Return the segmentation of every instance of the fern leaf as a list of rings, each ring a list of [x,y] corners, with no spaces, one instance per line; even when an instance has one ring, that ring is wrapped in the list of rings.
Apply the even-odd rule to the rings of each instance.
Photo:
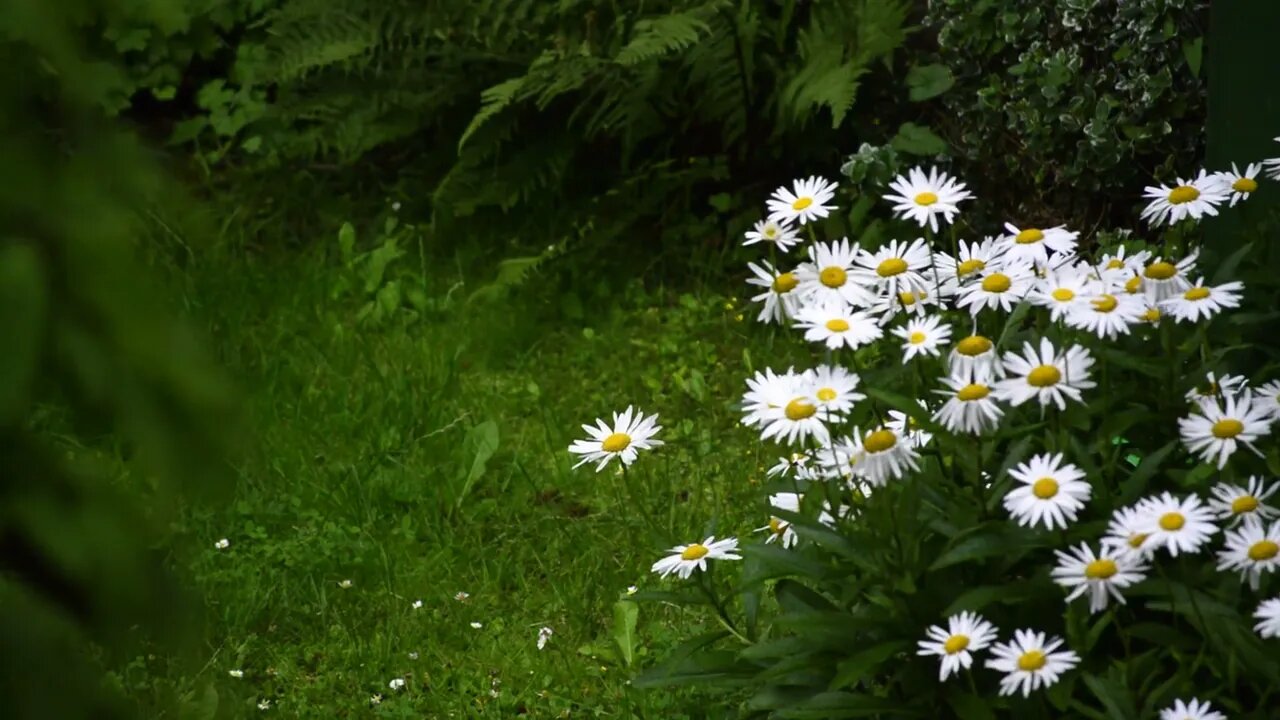
[[[502,82],[483,91],[481,108],[472,119],[458,141],[458,147],[459,151],[463,148],[471,135],[489,120],[506,108],[514,101],[524,86],[527,76],[522,75]]]
[[[643,19],[636,22],[635,33],[629,43],[619,51],[614,60],[621,65],[628,66],[636,65],[662,55],[685,49],[697,43],[702,35],[710,32],[710,25],[696,12],[686,12],[673,14],[655,19]]]

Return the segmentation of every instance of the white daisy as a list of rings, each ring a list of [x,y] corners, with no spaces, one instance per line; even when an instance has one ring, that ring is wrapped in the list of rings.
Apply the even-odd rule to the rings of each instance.
[[[766,543],[771,543],[777,541],[785,548],[792,548],[798,541],[798,537],[790,523],[772,515],[767,526],[756,528],[756,532],[769,532]],[[794,513],[799,513],[801,495],[793,492],[773,493],[768,500],[770,507]]]
[[[1028,297],[1033,304],[1049,308],[1051,320],[1056,321],[1063,319],[1069,312],[1086,302],[1088,297],[1097,294],[1098,283],[1090,278],[1086,273],[1075,269],[1064,268],[1047,273],[1045,277],[1037,281]]]
[[[802,382],[801,376],[794,372],[794,367],[781,374],[775,373],[771,368],[767,368],[762,372],[757,372],[753,377],[746,380],[748,389],[743,398],[743,416],[741,423],[749,427],[762,426],[771,419],[774,411],[782,408],[800,389],[800,394],[804,395],[804,390],[797,388],[797,384]]]
[[[925,447],[932,439],[933,435],[921,426],[916,418],[898,410],[889,410],[886,415],[885,427],[893,432],[899,437],[904,438],[911,447],[917,449]],[[918,405],[927,412],[929,407],[922,401],[917,399]]]
[[[1264,409],[1269,412],[1273,420],[1280,420],[1280,381],[1273,380],[1258,387],[1254,398],[1255,405]]]
[[[948,398],[941,408],[933,415],[933,419],[954,432],[973,434],[981,434],[995,428],[999,425],[1003,412],[991,394],[991,388],[988,384],[970,382],[968,378],[956,377],[943,377],[942,382],[949,389],[933,391]]]
[[[860,381],[859,375],[839,366],[822,365],[810,371],[810,381],[814,389],[813,396],[817,401],[820,414],[829,419],[841,417],[851,411],[855,402],[865,399],[865,395],[856,391]]]
[[[1097,555],[1087,543],[1081,543],[1077,548],[1071,548],[1069,552],[1055,551],[1059,564],[1050,572],[1056,583],[1068,588],[1073,588],[1066,598],[1067,603],[1088,592],[1091,614],[1105,610],[1111,597],[1122,604],[1126,602],[1119,591],[1145,579],[1146,565],[1140,560],[1130,555],[1111,552],[1105,544]]]
[[[986,661],[985,666],[1007,674],[1001,681],[1001,695],[1011,695],[1020,688],[1025,698],[1034,690],[1055,684],[1063,673],[1075,667],[1079,661],[1078,655],[1070,650],[1056,651],[1064,643],[1059,637],[1047,638],[1046,634],[1029,630],[1017,630],[1014,635],[1014,640],[1008,643],[1000,643],[993,646],[991,652],[994,657]]]
[[[960,239],[958,246],[959,254],[955,259],[944,253],[936,252],[933,256],[937,271],[941,279],[950,286],[953,292],[962,283],[981,276],[982,271],[989,269],[998,270],[1002,266],[1005,247],[996,239],[989,236],[980,241],[968,242]]]
[[[1005,355],[1003,365],[1008,377],[995,384],[997,398],[1016,406],[1033,399],[1037,399],[1043,408],[1053,402],[1061,410],[1066,408],[1065,398],[1080,402],[1082,390],[1095,387],[1095,383],[1089,379],[1089,371],[1094,361],[1088,350],[1081,346],[1075,345],[1058,352],[1048,338],[1041,338],[1039,350],[1024,342],[1022,354],[1010,352]]]
[[[856,281],[878,293],[896,297],[899,293],[931,290],[923,273],[931,268],[930,253],[922,237],[910,243],[891,240],[889,244],[873,252],[861,249],[854,261],[856,266],[853,271],[853,276]]]
[[[918,317],[927,314],[931,308],[936,310],[939,304],[939,296],[933,289],[932,271],[924,275],[926,284],[931,288],[927,290],[906,291],[895,294],[882,293],[876,296],[867,311],[878,319],[879,324],[883,325],[888,323],[899,314]]]
[[[639,450],[646,450],[661,446],[663,442],[652,437],[662,429],[657,424],[657,414],[645,417],[642,411],[629,407],[621,413],[614,412],[612,426],[597,418],[595,427],[583,424],[582,428],[591,439],[574,441],[569,448],[569,452],[583,456],[574,468],[589,462],[597,462],[596,471],[600,471],[616,456],[624,466],[632,464],[636,458]]]
[[[752,229],[745,233],[744,247],[763,242],[771,243],[783,252],[787,252],[792,246],[801,241],[795,229],[787,223],[774,220],[767,219],[756,222]]]
[[[886,427],[880,427],[864,435],[856,428],[852,436],[853,446],[853,460],[857,473],[874,486],[882,486],[890,479],[900,479],[908,469],[915,471],[919,469],[918,462],[919,455],[907,440],[893,430]]]
[[[796,452],[787,457],[779,458],[777,463],[767,471],[767,477],[789,477],[794,474],[801,476],[800,471],[804,470],[812,459],[807,452]]]
[[[1078,233],[1066,230],[1065,225],[1044,229],[1031,227],[1020,229],[1010,223],[1005,223],[1006,234],[1000,241],[1005,253],[1005,261],[1009,263],[1029,263],[1040,269],[1049,265],[1049,252],[1063,255],[1072,253],[1076,248]]]
[[[1106,279],[1123,281],[1143,271],[1152,254],[1146,249],[1131,253],[1123,244],[1113,253],[1103,254],[1094,269],[1098,274],[1100,279]]]
[[[803,443],[810,436],[824,442],[828,436],[828,431],[818,410],[819,403],[816,397],[811,375],[788,372],[762,387],[762,400],[764,407],[757,413],[760,419],[762,440],[774,439],[789,444]]]
[[[1169,298],[1179,295],[1190,288],[1189,275],[1195,268],[1199,253],[1194,252],[1175,264],[1159,257],[1144,267],[1136,285],[1154,304]],[[1133,292],[1134,285],[1127,284],[1125,289]]]
[[[1257,176],[1262,167],[1260,163],[1249,163],[1244,172],[1240,172],[1237,166],[1233,161],[1230,172],[1223,172],[1215,173],[1214,177],[1220,182],[1225,192],[1229,193],[1229,207],[1233,207],[1241,200],[1245,199],[1258,188]]]
[[[1205,286],[1202,277],[1179,296],[1170,297],[1160,303],[1161,310],[1178,321],[1196,322],[1200,319],[1208,319],[1225,309],[1238,307],[1240,302],[1240,293],[1243,289],[1243,283],[1234,281],[1215,286]]]
[[[1214,216],[1218,214],[1216,206],[1227,200],[1227,192],[1217,180],[1202,170],[1198,176],[1190,180],[1179,178],[1173,189],[1166,185],[1154,186],[1146,186],[1143,196],[1151,201],[1141,213],[1140,217],[1154,225],[1173,224],[1187,218],[1199,220],[1206,215]]]
[[[1218,570],[1241,570],[1242,581],[1247,579],[1252,589],[1258,590],[1262,573],[1275,570],[1280,564],[1280,522],[1274,522],[1269,525],[1251,516],[1238,529],[1225,531],[1225,548],[1219,552]]]
[[[1148,558],[1153,555],[1158,546],[1153,542],[1148,542],[1151,534],[1145,530],[1148,524],[1148,514],[1145,509],[1150,500],[1145,500],[1134,506],[1117,509],[1113,514],[1101,543],[1109,552],[1123,556],[1132,561]]]
[[[883,336],[883,331],[871,316],[864,312],[853,310],[843,303],[829,303],[820,305],[809,305],[801,308],[796,315],[796,328],[805,330],[805,341],[824,343],[830,350],[844,347],[854,349],[875,341]]]
[[[948,358],[949,375],[968,378],[976,382],[984,382],[1004,375],[1004,368],[995,350],[993,342],[987,337],[975,334],[959,340],[953,347]]]
[[[713,535],[700,542],[684,545],[678,545],[668,550],[671,554],[654,563],[650,570],[665,578],[673,573],[686,580],[696,570],[706,571],[708,560],[738,560],[742,558],[736,552],[739,541],[735,538],[727,538],[717,541]]]
[[[1202,702],[1193,698],[1188,704],[1181,700],[1176,700],[1173,706],[1161,710],[1159,720],[1227,720],[1224,714],[1212,710],[1209,702]]]
[[[940,353],[939,346],[949,343],[951,335],[951,327],[941,322],[941,317],[936,315],[909,320],[906,325],[893,328],[891,332],[903,340],[902,348],[904,353],[903,359],[904,365],[917,355],[937,357]]]
[[[1264,520],[1280,517],[1280,511],[1264,502],[1280,488],[1276,483],[1266,484],[1260,477],[1250,476],[1245,487],[1227,483],[1219,483],[1210,490],[1214,498],[1209,501],[1209,506],[1219,520],[1231,520],[1233,524],[1252,518]]]
[[[1223,402],[1205,401],[1200,404],[1199,412],[1178,420],[1180,436],[1184,444],[1191,452],[1199,454],[1204,462],[1216,462],[1218,469],[1225,467],[1227,460],[1242,444],[1261,456],[1252,443],[1260,436],[1269,432],[1271,415],[1265,406],[1253,402],[1252,395],[1247,390],[1237,394],[1225,395]]]
[[[813,304],[842,303],[857,307],[866,307],[874,301],[874,295],[869,290],[861,286],[850,277],[856,257],[860,251],[860,246],[845,239],[828,243],[815,242],[809,249],[810,261],[803,264],[796,270],[800,295],[805,301]]]
[[[965,185],[932,167],[928,175],[918,168],[913,168],[904,176],[898,176],[888,185],[894,192],[884,196],[885,199],[895,203],[893,209],[899,218],[915,220],[922,227],[927,225],[936,233],[939,227],[937,216],[941,215],[949,225],[959,212],[958,203],[972,198]]]
[[[813,176],[806,179],[795,180],[791,190],[784,186],[776,189],[767,203],[770,220],[804,225],[809,222],[827,217],[836,206],[826,204],[834,198],[836,184],[830,183],[823,178]]]
[[[1020,483],[1004,497],[1003,504],[1013,519],[1023,526],[1034,527],[1042,524],[1047,529],[1064,528],[1076,520],[1077,514],[1091,497],[1092,486],[1083,480],[1085,474],[1073,464],[1063,463],[1064,455],[1059,453],[1055,455],[1043,454],[1034,456],[1009,471],[1009,476]]]
[[[979,615],[966,611],[948,618],[947,627],[933,626],[926,629],[927,640],[919,641],[917,654],[921,656],[937,656],[941,658],[939,680],[944,681],[952,674],[958,673],[961,668],[968,669],[972,663],[972,653],[986,648],[996,637],[995,627]]]
[[[747,263],[754,276],[745,282],[765,289],[761,292],[751,297],[751,302],[760,302],[764,304],[757,317],[757,321],[767,323],[771,322],[781,324],[793,317],[800,306],[801,295],[798,289],[799,281],[795,272],[781,272],[765,260],[761,264]]]
[[[1253,616],[1259,620],[1254,629],[1262,638],[1280,638],[1280,596],[1261,602]]]
[[[1104,339],[1113,339],[1122,334],[1128,334],[1131,326],[1142,322],[1148,306],[1144,298],[1138,295],[1102,292],[1091,296],[1085,297],[1066,314],[1065,321],[1068,326],[1088,331]]]
[[[1005,263],[997,269],[990,268],[981,271],[980,278],[960,289],[956,308],[968,307],[972,315],[976,315],[984,308],[999,308],[1007,312],[1030,292],[1036,280],[1036,276],[1029,265]]]
[[[1248,388],[1248,379],[1242,376],[1226,374],[1220,377],[1215,373],[1211,371],[1206,373],[1205,382],[1199,384],[1187,392],[1185,396],[1187,401],[1199,405],[1207,402],[1212,403],[1216,402],[1228,395],[1234,395]]]
[[[1199,497],[1192,495],[1179,499],[1167,492],[1139,504],[1145,520],[1140,530],[1148,535],[1147,541],[1156,547],[1168,550],[1171,555],[1176,556],[1182,552],[1194,553],[1219,530],[1213,522],[1213,515],[1209,508],[1203,504]]]

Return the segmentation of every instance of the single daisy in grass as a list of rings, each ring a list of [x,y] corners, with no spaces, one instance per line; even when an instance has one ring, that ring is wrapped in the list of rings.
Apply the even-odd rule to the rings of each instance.
[[[758,322],[783,324],[795,316],[801,304],[798,289],[799,281],[795,272],[781,272],[767,261],[762,261],[760,265],[748,262],[748,267],[754,276],[747,279],[746,283],[764,288],[762,292],[751,297],[752,302],[763,303],[763,307],[757,317]]]
[[[1227,200],[1227,191],[1218,180],[1201,170],[1198,176],[1189,180],[1179,178],[1173,188],[1166,185],[1154,186],[1147,186],[1144,191],[1144,195],[1150,202],[1140,215],[1141,219],[1146,220],[1152,225],[1173,224],[1188,218],[1198,220],[1207,215],[1215,217],[1218,213],[1216,206]]]
[[[823,421],[811,376],[805,374],[797,375],[789,373],[766,387],[764,398],[765,408],[760,412],[761,440],[775,439],[788,444],[804,443],[810,436],[824,442],[830,435]]]
[[[995,384],[997,398],[1016,406],[1033,399],[1038,400],[1042,407],[1054,404],[1061,410],[1065,408],[1067,399],[1081,402],[1081,390],[1093,388],[1096,384],[1089,379],[1094,360],[1086,348],[1076,345],[1057,351],[1048,338],[1041,338],[1038,350],[1030,343],[1024,343],[1021,355],[1011,352],[1004,356],[1003,364],[1007,377]]]
[[[1154,303],[1179,295],[1191,287],[1188,275],[1195,270],[1198,254],[1194,252],[1175,264],[1159,257],[1144,267],[1135,286],[1132,279],[1126,285],[1126,291],[1135,292],[1133,287],[1137,287],[1137,292],[1142,292]]]
[[[857,427],[853,432],[852,439],[854,446],[852,456],[856,472],[874,486],[881,486],[887,483],[889,479],[899,479],[909,470],[915,471],[919,469],[918,463],[919,455],[911,445],[902,435],[883,425],[863,435]]]
[[[1280,381],[1273,380],[1257,387],[1254,399],[1255,405],[1264,409],[1271,415],[1273,421],[1280,420]]]
[[[856,391],[861,379],[857,374],[839,366],[822,365],[808,372],[813,388],[812,397],[816,399],[820,415],[828,419],[834,419],[843,416],[853,409],[854,403],[865,399],[865,395]]]
[[[752,229],[745,233],[744,247],[759,243],[770,243],[774,245],[781,251],[786,252],[794,245],[801,241],[794,228],[786,222],[766,219],[756,222]]]
[[[1140,526],[1142,531],[1148,535],[1146,542],[1152,543],[1156,548],[1165,548],[1173,557],[1183,553],[1196,553],[1219,529],[1214,523],[1212,511],[1194,494],[1179,499],[1170,493],[1166,492],[1146,500],[1139,506],[1144,514],[1145,522]]]
[[[951,674],[958,674],[961,669],[971,668],[974,653],[987,647],[995,640],[997,632],[994,626],[978,614],[966,611],[947,618],[947,627],[933,626],[926,629],[927,640],[919,641],[917,655],[922,656],[938,656],[940,660],[939,681],[945,681]]]
[[[1073,464],[1063,462],[1064,456],[1060,453],[1053,455],[1047,453],[1034,456],[1010,470],[1008,475],[1018,483],[1002,500],[1005,508],[1019,525],[1031,527],[1042,526],[1046,529],[1065,528],[1076,520],[1077,514],[1091,497],[1092,487],[1084,480],[1085,474]]]
[[[1131,252],[1124,246],[1119,246],[1114,253],[1102,254],[1097,263],[1091,266],[1100,278],[1116,281],[1121,284],[1129,278],[1142,272],[1151,258],[1151,253],[1146,250]]]
[[[891,240],[889,244],[874,251],[860,250],[854,261],[853,277],[855,281],[879,294],[886,294],[894,298],[901,293],[926,292],[932,288],[923,274],[931,268],[930,252],[922,237],[909,243]]]
[[[1280,486],[1275,483],[1267,484],[1259,477],[1251,476],[1244,487],[1229,483],[1219,483],[1211,489],[1212,498],[1209,502],[1209,506],[1219,520],[1230,520],[1233,525],[1243,520],[1252,519],[1266,520],[1280,517],[1280,511],[1265,502]]]
[[[905,175],[898,176],[888,185],[893,192],[883,198],[894,203],[893,209],[899,218],[913,220],[923,227],[927,225],[934,233],[939,229],[938,215],[942,216],[946,223],[951,224],[959,211],[958,203],[973,198],[964,185],[933,167],[927,176],[920,168],[913,168]]]
[[[1247,390],[1236,394],[1229,394],[1218,401],[1205,401],[1200,403],[1199,412],[1178,420],[1180,435],[1183,443],[1190,451],[1199,455],[1204,462],[1215,463],[1220,471],[1226,464],[1227,460],[1242,444],[1260,456],[1261,454],[1252,443],[1270,430],[1271,414],[1265,406],[1254,402],[1252,395]]]
[[[746,380],[748,389],[743,398],[743,416],[741,423],[749,427],[761,426],[768,421],[775,410],[782,408],[794,393],[801,377],[791,367],[783,374],[776,373],[769,367],[762,372],[758,371],[753,377]]]
[[[946,389],[932,391],[945,397],[946,401],[933,416],[934,420],[953,432],[972,434],[981,434],[997,427],[1003,415],[1003,411],[993,397],[990,385],[979,382],[970,382],[968,378],[958,377],[945,377],[941,379]]]
[[[1101,543],[1108,552],[1136,561],[1151,557],[1157,548],[1157,543],[1149,542],[1150,534],[1146,529],[1148,522],[1148,515],[1146,511],[1146,500],[1132,506],[1117,509],[1113,514]]]
[[[767,532],[766,543],[778,542],[785,548],[792,548],[798,541],[798,537],[790,523],[782,520],[773,515],[766,526],[756,529],[756,532]],[[788,492],[771,494],[768,501],[771,509],[778,509],[795,513],[799,513],[801,495],[793,492]]]
[[[1004,375],[1004,368],[995,350],[994,343],[987,337],[975,334],[964,338],[955,343],[948,357],[949,374],[956,377],[964,377],[976,382],[984,382]]]
[[[817,176],[812,177],[794,180],[791,190],[784,186],[776,189],[767,203],[769,214],[768,219],[779,222],[804,224],[827,217],[836,206],[828,204],[834,197],[837,185]]]
[[[661,429],[657,424],[657,414],[644,416],[642,411],[629,406],[622,413],[614,412],[612,425],[606,424],[603,419],[596,419],[596,425],[582,425],[582,429],[589,435],[590,439],[574,441],[568,448],[570,452],[582,456],[574,468],[589,462],[597,462],[596,471],[600,472],[612,459],[618,458],[624,466],[632,465],[640,450],[649,450],[664,443],[653,438]]]
[[[1091,296],[1085,297],[1065,314],[1065,321],[1068,326],[1084,330],[1104,339],[1113,339],[1122,334],[1128,334],[1131,326],[1141,323],[1149,306],[1143,296],[1109,291],[1105,291]]]
[[[898,410],[889,410],[886,415],[885,427],[892,431],[899,437],[904,438],[911,447],[917,449],[925,447],[933,438],[933,434],[927,430],[912,416]],[[917,400],[917,404],[928,414],[929,407],[921,400]]]
[[[1249,517],[1237,529],[1225,531],[1225,548],[1218,553],[1219,559],[1218,569],[1223,571],[1240,570],[1242,580],[1247,580],[1254,591],[1259,588],[1262,574],[1276,569],[1280,564],[1280,522],[1266,523],[1254,517]]]
[[[1229,395],[1234,395],[1248,388],[1248,380],[1242,376],[1226,374],[1220,377],[1215,373],[1211,371],[1206,373],[1205,380],[1194,387],[1185,394],[1186,401],[1199,405],[1205,403],[1215,403]]]
[[[1179,322],[1195,322],[1201,319],[1208,319],[1226,309],[1235,308],[1239,306],[1243,283],[1235,280],[1215,286],[1205,286],[1202,277],[1180,294],[1167,298],[1160,303],[1162,311]]]
[[[832,350],[844,347],[855,349],[879,339],[883,336],[883,331],[877,322],[866,312],[853,310],[843,303],[829,303],[820,305],[809,305],[801,308],[796,314],[796,328],[805,330],[804,340],[822,343]]]
[[[1280,596],[1261,602],[1253,616],[1259,621],[1254,627],[1255,631],[1263,638],[1280,638]]]
[[[936,315],[909,320],[906,325],[893,328],[890,332],[902,339],[903,359],[904,364],[918,355],[936,357],[940,354],[939,347],[950,343],[951,327],[941,321],[941,317]]]
[[[670,549],[671,554],[654,563],[651,570],[664,578],[674,573],[685,580],[696,570],[706,571],[708,560],[738,560],[742,558],[736,553],[739,541],[735,538],[727,538],[717,541],[713,535],[700,542],[684,545],[678,545]]]
[[[1055,551],[1059,564],[1050,572],[1055,582],[1072,590],[1065,599],[1068,603],[1088,593],[1090,612],[1095,613],[1105,610],[1111,597],[1123,605],[1125,601],[1120,590],[1144,580],[1147,567],[1141,559],[1129,554],[1122,554],[1113,551],[1104,544],[1098,554],[1085,542],[1067,552]]]
[[[1036,276],[1029,264],[1001,264],[998,269],[990,268],[982,271],[979,277],[959,290],[957,304],[957,308],[968,308],[972,315],[977,315],[983,308],[999,308],[1007,312],[1030,292],[1036,280]]]
[[[1212,710],[1210,702],[1202,702],[1196,699],[1185,702],[1179,699],[1175,701],[1173,705],[1160,711],[1159,720],[1227,720],[1225,714]]]
[[[1055,684],[1062,674],[1074,668],[1079,662],[1079,657],[1075,652],[1067,650],[1057,651],[1064,642],[1058,637],[1048,637],[1044,633],[1027,629],[1015,631],[1013,640],[1008,643],[998,643],[991,648],[992,658],[986,661],[985,666],[1007,674],[1001,680],[1000,695],[1011,695],[1020,689],[1024,697],[1029,696],[1032,691]]]
[[[1037,281],[1028,297],[1032,303],[1049,309],[1051,318],[1055,322],[1061,320],[1071,311],[1086,302],[1088,298],[1097,294],[1099,282],[1090,279],[1087,273],[1073,268],[1064,268],[1047,273],[1045,277]]]
[[[1262,167],[1262,163],[1249,163],[1242,174],[1233,161],[1230,172],[1220,172],[1214,174],[1224,189],[1229,195],[1229,207],[1233,207],[1241,200],[1248,198],[1258,187],[1257,177]]]
[[[1010,223],[1005,223],[1006,235],[999,240],[1004,249],[1006,262],[1013,263],[1025,262],[1038,267],[1044,267],[1050,265],[1050,252],[1062,255],[1068,255],[1074,252],[1077,244],[1078,232],[1068,231],[1063,225],[1044,229],[1033,227],[1019,228]]]
[[[809,249],[810,262],[802,264],[796,271],[801,296],[806,302],[815,304],[834,303],[843,303],[856,307],[868,307],[874,300],[874,294],[854,281],[850,275],[853,271],[854,261],[860,249],[857,243],[852,243],[847,238],[829,243],[814,243]]]

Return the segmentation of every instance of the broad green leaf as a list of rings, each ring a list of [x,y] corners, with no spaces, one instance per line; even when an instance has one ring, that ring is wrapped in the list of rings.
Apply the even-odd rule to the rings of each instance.
[[[953,545],[939,556],[930,567],[929,571],[934,571],[957,564],[999,556],[1012,557],[1019,551],[1025,551],[1041,543],[1034,537],[1017,528],[1001,525],[988,525],[984,530]]]
[[[635,602],[620,600],[613,605],[613,622],[612,635],[624,665],[628,667],[632,664],[636,642],[635,632],[637,627],[639,608]]]
[[[786,612],[793,612],[832,611],[836,610],[835,606],[824,596],[810,588],[796,581],[784,578],[778,581],[775,587],[775,596],[778,603]]]
[[[949,148],[945,142],[928,128],[907,121],[899,129],[897,133],[890,143],[892,147],[902,152],[920,156],[932,156],[945,154]]]
[[[1120,502],[1127,505],[1146,493],[1148,481],[1158,472],[1163,462],[1177,447],[1177,441],[1171,441],[1164,446],[1142,458],[1138,465],[1128,477],[1120,483]]]
[[[945,92],[954,86],[955,80],[949,68],[940,64],[932,64],[920,66],[913,66],[908,72],[906,79],[909,90],[909,99],[913,101],[920,101],[935,97]]]
[[[1082,678],[1084,683],[1098,699],[1106,710],[1108,717],[1112,720],[1131,720],[1136,717],[1136,709],[1133,697],[1127,688],[1109,678],[1102,678],[1089,673],[1083,673]]]
[[[464,441],[464,445],[472,454],[472,460],[469,468],[466,473],[462,487],[455,500],[455,505],[460,508],[474,485],[485,473],[487,463],[499,446],[499,429],[497,423],[492,420],[487,420],[472,427],[469,431]]]
[[[0,353],[0,426],[16,425],[25,414],[40,367],[48,302],[47,289],[40,258],[34,248],[24,244],[13,243],[0,247],[0,341],[5,347]]]
[[[911,649],[910,643],[899,639],[878,644],[857,653],[841,661],[836,668],[836,674],[828,686],[828,690],[838,690],[855,685],[860,680],[869,675],[874,676],[874,669],[895,655],[906,652]]]
[[[996,715],[992,709],[990,700],[961,690],[954,690],[948,694],[948,704],[959,720],[996,720]]]
[[[1182,43],[1182,51],[1192,75],[1199,78],[1202,63],[1203,47],[1203,37],[1197,37]]]
[[[342,260],[347,263],[353,258],[356,240],[356,232],[351,222],[344,222],[339,230],[338,237],[338,244]]]

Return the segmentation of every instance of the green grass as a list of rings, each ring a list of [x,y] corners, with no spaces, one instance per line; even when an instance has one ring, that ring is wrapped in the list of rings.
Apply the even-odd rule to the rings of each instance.
[[[641,604],[634,661],[627,666],[612,639],[614,605],[632,584],[648,590],[664,586],[647,569],[665,547],[711,534],[744,534],[768,518],[757,486],[773,458],[738,423],[737,409],[753,346],[757,358],[767,355],[770,337],[714,293],[684,294],[619,285],[614,296],[593,300],[578,322],[544,311],[535,292],[494,306],[459,303],[411,322],[399,316],[374,328],[355,322],[358,303],[332,297],[345,271],[315,254],[208,261],[191,270],[184,298],[195,321],[208,327],[217,353],[243,389],[250,443],[234,464],[235,486],[225,507],[190,510],[173,538],[196,545],[190,571],[209,611],[208,645],[199,672],[181,671],[144,657],[119,672],[118,681],[146,710],[174,695],[208,699],[211,686],[225,714],[259,713],[257,702],[271,700],[269,713],[298,718],[369,717],[710,717],[725,701],[681,691],[632,689],[627,679],[674,645],[713,624],[703,612],[654,603]],[[666,446],[643,456],[625,478],[612,470],[573,469],[566,448],[587,422],[631,404],[660,414]],[[455,279],[441,277],[427,292],[441,298]],[[544,651],[534,644],[541,626],[555,629]],[[397,676],[407,681],[399,693],[387,688]]]

